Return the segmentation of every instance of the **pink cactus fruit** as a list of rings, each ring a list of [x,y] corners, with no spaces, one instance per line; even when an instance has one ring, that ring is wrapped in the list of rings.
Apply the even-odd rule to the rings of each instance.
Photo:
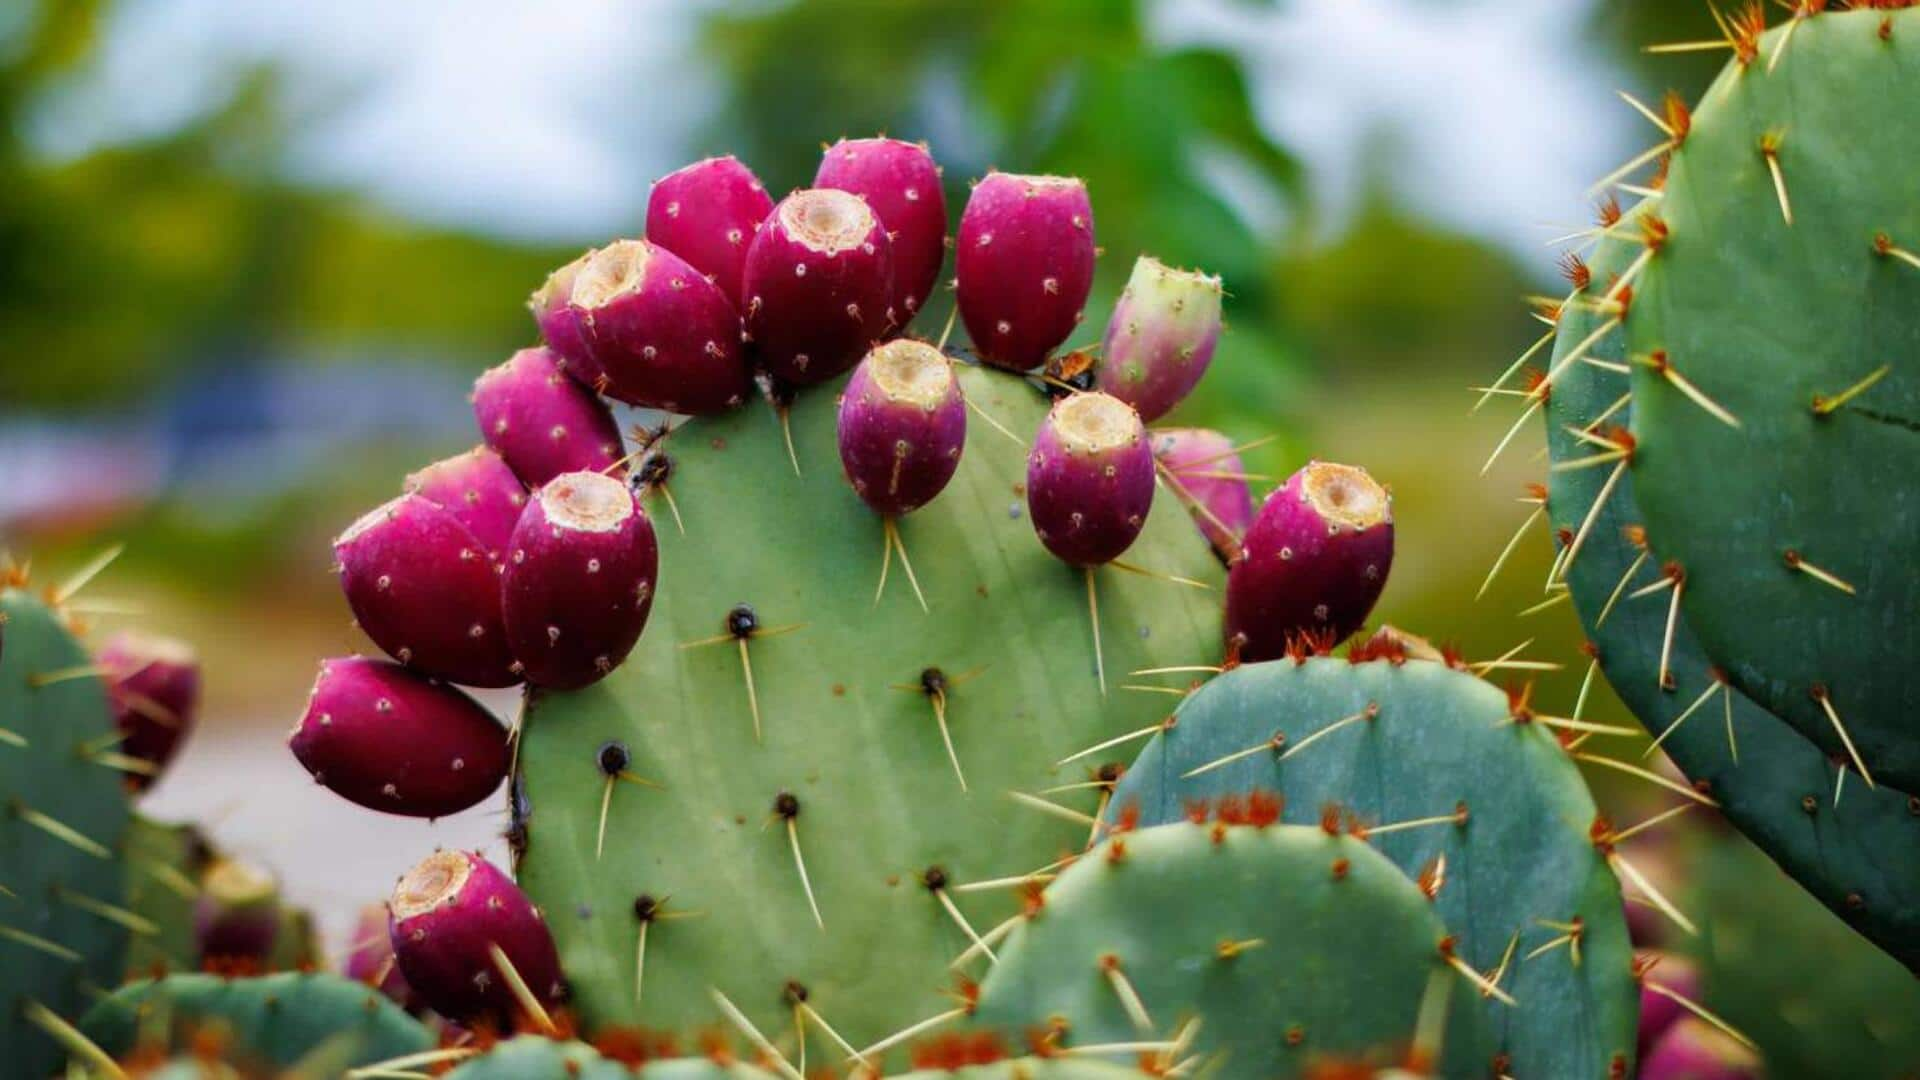
[[[265,870],[234,859],[218,857],[202,876],[193,916],[195,936],[202,967],[214,970],[258,970],[272,953],[280,925],[280,896],[277,881]]]
[[[1766,1074],[1756,1050],[1702,1019],[1690,1015],[1677,1020],[1642,1061],[1639,1073],[1641,1080],[1759,1080]]]
[[[1112,314],[1095,371],[1095,387],[1133,405],[1146,423],[1153,423],[1177,406],[1196,386],[1211,362],[1222,328],[1222,279],[1199,272],[1171,268],[1146,255],[1137,259],[1128,282]]]
[[[680,257],[701,274],[710,278],[735,309],[741,306],[743,269],[754,234],[773,210],[773,202],[762,184],[746,166],[730,155],[710,158],[686,166],[658,180],[650,192],[646,221],[647,239]]]
[[[376,989],[408,1011],[416,1013],[423,1009],[419,999],[399,969],[388,930],[389,917],[386,904],[374,903],[363,907],[357,916],[342,971],[346,977]]]
[[[500,786],[510,764],[509,734],[496,718],[458,689],[426,679],[404,667],[384,661],[355,657],[323,660],[303,716],[289,737],[290,750],[319,784],[364,807],[398,815],[430,818],[458,812],[481,802]]]
[[[1669,953],[1643,953],[1639,958],[1641,975],[1640,1016],[1638,1031],[1638,1054],[1643,1060],[1651,1049],[1677,1021],[1689,1013],[1684,1006],[1665,990],[1692,1001],[1701,1000],[1701,981],[1697,967],[1687,958]],[[1649,983],[1659,988],[1651,990]]]
[[[1244,661],[1270,660],[1285,655],[1289,639],[1303,635],[1342,641],[1363,624],[1384,588],[1393,556],[1393,525],[1390,494],[1360,467],[1314,462],[1304,467],[1268,497],[1245,536],[1228,575],[1225,629],[1228,645]]]
[[[627,403],[691,415],[716,415],[743,402],[751,389],[751,374],[742,353],[740,318],[723,291],[672,251],[644,240],[621,240],[597,252],[575,278],[570,301],[595,368],[605,376],[599,387],[605,393]]]
[[[505,687],[522,681],[508,647],[501,616],[500,564],[490,557],[484,544],[449,511],[419,495],[404,494],[361,517],[335,541],[334,550],[344,593],[358,625],[387,655],[429,676],[471,686]]]
[[[848,370],[897,325],[891,309],[892,271],[891,244],[876,212],[857,196],[834,189],[806,189],[791,194],[778,205],[752,241],[745,270],[745,326],[762,366],[777,378],[798,386],[822,382]]]
[[[530,683],[550,689],[575,689],[602,679],[624,660],[639,638],[651,609],[658,569],[658,549],[651,523],[627,485],[597,472],[581,472],[559,476],[537,492],[515,529],[501,587],[508,640]]]
[[[956,245],[956,275],[958,307],[977,354],[995,366],[1024,372],[1039,366],[1073,331],[1081,319],[1092,282],[1096,252],[1093,217],[1086,187],[1078,178],[1021,175],[994,172],[975,185],[961,219]]]
[[[945,257],[948,224],[941,172],[925,144],[885,138],[840,140],[825,152],[813,186],[843,190],[862,197],[879,217],[892,242],[893,262],[892,304],[901,330],[916,316],[938,280]]]
[[[574,280],[597,252],[589,250],[550,274],[529,299],[528,304],[544,343],[558,358],[562,369],[583,386],[599,393],[603,388],[602,373],[590,353],[583,338],[581,321],[570,303]]]
[[[472,394],[476,418],[485,443],[499,454],[524,484],[535,488],[562,472],[609,469],[622,459],[622,441],[612,415],[593,392],[564,376],[557,355],[545,347],[518,350],[508,361],[480,375]]]
[[[108,639],[94,658],[102,670],[121,739],[118,751],[151,767],[151,772],[128,772],[126,781],[137,791],[151,785],[173,758],[196,720],[201,691],[199,658],[189,644],[173,639],[123,631]]]
[[[474,853],[439,850],[413,867],[399,881],[390,901],[388,931],[394,956],[406,982],[432,1010],[458,1023],[488,1022],[512,1029],[525,1010],[512,984],[516,979],[543,1009],[564,997],[564,985],[551,933],[537,909],[505,873]]]
[[[527,500],[527,490],[497,453],[483,446],[429,465],[407,476],[403,490],[422,497],[450,513],[458,522],[467,528],[496,562],[503,557],[506,543]]]
[[[1198,528],[1223,560],[1232,561],[1254,519],[1254,504],[1242,461],[1228,438],[1219,432],[1198,428],[1157,429],[1151,433],[1153,451],[1171,489],[1188,508]]]
[[[841,400],[838,415],[838,444],[845,473],[860,498],[878,514],[903,515],[929,502],[945,488],[958,467],[966,436],[966,404],[950,361],[935,346],[903,337],[874,348],[856,369]]]
[[[1063,398],[1054,405],[1037,434],[1028,459],[1027,498],[1032,523],[1041,541],[1056,557],[1074,566],[1088,567],[1108,563],[1120,556],[1139,536],[1151,506],[1154,489],[1154,460],[1145,430],[1133,408],[1109,395],[1088,391]]]

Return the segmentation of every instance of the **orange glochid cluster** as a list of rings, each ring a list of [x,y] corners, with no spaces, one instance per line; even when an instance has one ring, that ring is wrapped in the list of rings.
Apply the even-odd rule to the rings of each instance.
[[[911,1050],[910,1059],[914,1069],[952,1072],[967,1067],[990,1065],[1004,1060],[1009,1056],[999,1036],[991,1032],[938,1034],[916,1044]],[[1036,1056],[1051,1056],[1053,1049],[1042,1050],[1042,1046],[1052,1046],[1048,1039],[1031,1039]]]

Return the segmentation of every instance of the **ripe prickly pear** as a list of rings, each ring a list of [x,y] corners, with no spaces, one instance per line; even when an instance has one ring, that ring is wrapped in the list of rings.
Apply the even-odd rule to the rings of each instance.
[[[472,686],[499,687],[520,683],[501,620],[500,564],[490,557],[483,543],[448,511],[419,495],[404,494],[361,517],[335,540],[334,549],[344,593],[360,628],[387,654],[429,676]]]
[[[527,500],[527,491],[499,455],[485,445],[429,465],[407,476],[403,490],[420,496],[448,511],[455,519],[468,528],[497,562],[503,555],[507,541]]]
[[[739,316],[722,290],[672,251],[644,240],[621,240],[597,252],[575,278],[569,304],[596,369],[603,374],[602,391],[627,403],[694,415],[716,414],[741,403],[751,389],[751,376],[741,350]]]
[[[1020,175],[994,172],[975,185],[960,223],[955,254],[958,308],[979,356],[996,366],[1023,371],[1038,367],[1071,333],[1080,320],[1091,286],[1096,252],[1092,211],[1084,183],[1077,178]]]
[[[590,354],[582,334],[580,321],[570,303],[574,280],[597,252],[589,250],[551,273],[527,301],[545,345],[559,357],[563,369],[584,386],[597,391],[600,387],[602,373]]]
[[[839,452],[847,476],[860,498],[879,514],[903,515],[929,502],[945,488],[958,466],[966,435],[966,404],[948,358],[932,345],[909,339],[898,339],[874,348],[855,370],[840,403],[837,423]]]
[[[734,307],[742,303],[742,271],[755,233],[773,210],[773,202],[762,184],[746,166],[730,155],[695,162],[657,181],[650,192],[645,233],[656,244],[674,253],[715,283]]]
[[[1068,396],[1055,404],[1037,434],[1028,459],[1027,498],[1033,525],[1041,541],[1056,557],[1072,565],[1086,567],[1112,562],[1134,542],[1144,525],[1154,493],[1154,461],[1144,427],[1131,407],[1111,396],[1095,391]]]
[[[814,180],[815,187],[845,190],[863,198],[879,217],[892,242],[893,262],[892,305],[901,328],[910,323],[934,288],[945,257],[947,226],[946,208],[939,168],[925,145],[885,138],[841,140],[827,150]]]
[[[429,1008],[456,1022],[491,1021],[508,1027],[523,1008],[510,983],[516,977],[543,1007],[562,998],[564,987],[554,944],[542,916],[507,875],[474,853],[439,850],[413,867],[399,881],[390,902],[389,937],[401,973]]]
[[[1677,1020],[1642,1062],[1639,1074],[1642,1080],[1757,1080],[1765,1074],[1758,1055],[1748,1046],[1703,1020],[1691,1015]]]
[[[558,476],[535,494],[514,533],[501,585],[508,640],[530,683],[552,689],[574,689],[598,681],[626,658],[644,628],[651,607],[658,568],[658,547],[649,519],[626,484],[594,471]]]
[[[834,189],[807,189],[789,194],[766,220],[750,247],[744,274],[745,326],[762,365],[778,378],[800,386],[821,382],[849,369],[897,324],[891,309],[892,275],[891,243],[876,213],[860,197]]]
[[[565,376],[554,351],[538,347],[519,350],[506,362],[482,374],[476,382],[473,397],[476,419],[486,444],[497,452],[526,486],[537,487],[562,472],[608,469],[622,458],[622,440],[608,408],[591,391]]]
[[[219,858],[204,873],[194,908],[194,930],[202,966],[220,969],[249,968],[265,963],[273,949],[280,924],[280,900],[277,882],[267,871],[233,859]]]
[[[1222,328],[1222,282],[1218,276],[1171,268],[1144,254],[1137,259],[1127,286],[1117,302],[1103,340],[1102,354],[1095,370],[1095,387],[1131,404],[1149,424],[1169,412],[1193,390],[1209,366]]]
[[[173,757],[194,723],[200,695],[200,673],[198,657],[189,645],[173,639],[121,632],[109,639],[94,658],[106,677],[109,697],[122,738],[119,752],[154,766],[154,774],[127,773],[128,783],[140,790],[150,785]]]
[[[1172,488],[1191,513],[1197,526],[1223,560],[1231,561],[1254,518],[1254,505],[1242,462],[1228,437],[1207,428],[1160,429],[1151,433],[1153,451]]]
[[[1393,526],[1390,495],[1361,468],[1314,461],[1295,473],[1282,488],[1270,494],[1246,535],[1228,574],[1225,629],[1228,645],[1245,661],[1271,660],[1286,654],[1289,637],[1308,634],[1342,640],[1362,626],[1384,587],[1393,556]]]
[[[292,752],[318,782],[355,803],[384,812],[417,817],[436,817],[472,807],[497,789],[507,771],[510,758],[508,732],[492,715],[458,689],[429,681],[403,667],[383,661],[354,657],[323,660],[304,714],[288,740]]]
[[[363,906],[356,919],[342,973],[348,978],[374,988],[410,1012],[418,1012],[421,1007],[418,998],[399,969],[388,930],[388,912],[385,903],[374,903]]]

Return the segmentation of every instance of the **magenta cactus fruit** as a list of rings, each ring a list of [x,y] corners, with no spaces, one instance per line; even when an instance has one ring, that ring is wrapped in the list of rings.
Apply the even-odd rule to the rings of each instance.
[[[1385,585],[1393,556],[1393,526],[1390,495],[1363,468],[1315,461],[1302,468],[1267,499],[1246,534],[1228,574],[1225,629],[1229,649],[1245,661],[1270,660],[1286,654],[1289,638],[1304,635],[1340,641],[1362,626]]]
[[[1703,1020],[1690,1015],[1677,1020],[1641,1062],[1639,1077],[1643,1080],[1758,1080],[1766,1074],[1758,1055],[1752,1048]]]
[[[346,977],[374,988],[410,1012],[418,1012],[421,1007],[418,997],[399,970],[388,929],[388,909],[382,902],[364,905],[357,917],[341,971]]]
[[[458,522],[467,528],[496,561],[503,556],[506,544],[527,500],[527,490],[499,455],[485,445],[429,465],[407,476],[404,491],[420,496],[449,512]]]
[[[742,353],[740,318],[722,290],[671,250],[644,240],[621,240],[595,253],[574,279],[570,303],[596,370],[604,376],[600,390],[627,403],[692,415],[720,413],[743,402],[751,389],[751,374]]]
[[[750,246],[745,272],[745,326],[762,365],[776,377],[797,385],[816,384],[846,371],[897,325],[891,310],[892,272],[891,244],[877,214],[859,196],[833,189],[806,189],[787,196],[769,216]]]
[[[401,974],[429,1008],[460,1024],[484,1021],[511,1028],[524,1009],[512,983],[517,979],[542,1008],[561,999],[565,991],[555,946],[544,920],[523,892],[500,870],[473,852],[437,851],[410,869],[398,882],[389,904],[389,938]]]
[[[875,347],[857,367],[841,400],[838,415],[838,448],[847,477],[862,501],[882,515],[903,515],[928,503],[944,489],[958,467],[966,436],[966,404],[949,359],[936,348],[924,342],[903,338]]]
[[[359,518],[333,544],[342,587],[358,626],[389,656],[429,676],[472,686],[501,687],[520,683],[501,619],[500,564],[490,557],[485,546],[453,513],[419,495],[404,494]]]
[[[525,485],[535,488],[563,472],[609,469],[622,458],[622,441],[611,413],[592,391],[565,376],[557,355],[543,346],[519,350],[506,362],[480,375],[472,393],[476,419],[486,444],[498,453]]]
[[[893,268],[892,303],[901,328],[911,322],[933,290],[945,258],[948,221],[939,168],[925,145],[887,138],[840,140],[825,152],[813,186],[847,191],[863,198],[879,217],[892,242]]]
[[[1039,366],[1072,332],[1080,320],[1091,287],[1096,253],[1092,212],[1085,184],[1077,178],[1022,175],[994,172],[975,185],[960,222],[955,254],[958,308],[979,357],[997,366],[1022,372]]]
[[[1648,981],[1670,990],[1690,1000],[1701,1000],[1701,982],[1697,967],[1689,959],[1669,953],[1652,953],[1643,955],[1641,963],[1649,965],[1643,971],[1640,998],[1640,1017],[1638,1029],[1638,1054],[1644,1060],[1651,1050],[1677,1021],[1689,1014],[1684,1006],[1669,995],[1647,988]]]
[[[202,966],[230,970],[264,964],[273,950],[280,925],[280,901],[278,883],[263,869],[229,858],[219,858],[203,874],[194,908],[194,929]]]
[[[364,807],[398,815],[430,818],[465,810],[496,791],[507,772],[510,758],[508,732],[491,714],[458,689],[428,680],[404,667],[384,661],[354,657],[323,660],[304,714],[288,740],[292,752],[319,784]]]
[[[196,719],[201,687],[200,665],[195,651],[182,641],[121,631],[108,640],[96,654],[95,661],[102,670],[120,734],[119,752],[153,766],[152,774],[127,772],[127,782],[136,789],[148,788],[172,759]]]
[[[651,523],[626,484],[599,473],[581,472],[556,477],[534,496],[514,533],[501,587],[508,640],[530,683],[551,689],[574,689],[598,681],[624,660],[641,634],[651,608],[658,568],[658,549]]]
[[[650,193],[646,221],[647,238],[678,256],[701,274],[709,277],[736,309],[741,305],[743,268],[755,233],[773,210],[773,202],[762,184],[746,166],[730,155],[710,158],[686,166],[656,181]]]
[[[1033,525],[1042,543],[1058,558],[1074,566],[1087,567],[1109,563],[1131,546],[1143,527],[1154,495],[1154,460],[1143,425],[1133,409],[1110,395],[1087,391],[1058,400],[1040,428],[1028,458],[1027,501]]]
[[[1136,261],[1128,283],[1117,302],[1103,340],[1102,353],[1095,370],[1095,387],[1132,405],[1150,424],[1169,412],[1193,390],[1210,365],[1222,328],[1222,282],[1218,276],[1167,267],[1156,259],[1142,255]]]
[[[596,254],[592,249],[551,273],[529,299],[528,305],[544,343],[559,358],[561,367],[584,386],[597,391],[601,388],[601,372],[590,354],[582,333],[582,324],[570,301],[574,282],[580,272]]]
[[[1197,527],[1224,560],[1232,561],[1254,519],[1254,505],[1243,464],[1227,436],[1206,428],[1159,429],[1151,433],[1153,451],[1170,487],[1190,511]]]

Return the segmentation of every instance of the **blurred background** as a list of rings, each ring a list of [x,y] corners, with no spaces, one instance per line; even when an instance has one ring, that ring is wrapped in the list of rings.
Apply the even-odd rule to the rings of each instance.
[[[701,155],[735,152],[778,194],[811,180],[823,140],[881,132],[928,141],[945,167],[951,208],[987,167],[1085,176],[1106,254],[1079,343],[1092,343],[1137,251],[1225,275],[1231,327],[1211,376],[1176,419],[1271,443],[1250,455],[1250,468],[1281,478],[1311,455],[1363,464],[1394,489],[1401,549],[1380,617],[1488,658],[1530,639],[1524,655],[1568,663],[1543,679],[1537,700],[1569,707],[1585,666],[1567,606],[1528,616],[1550,554],[1543,534],[1529,538],[1479,602],[1481,579],[1528,509],[1514,500],[1541,473],[1539,432],[1527,429],[1485,477],[1478,470],[1515,413],[1500,402],[1469,416],[1479,386],[1539,336],[1521,297],[1562,292],[1549,240],[1590,224],[1590,184],[1654,139],[1614,92],[1698,94],[1720,57],[1644,55],[1640,44],[1712,36],[1705,3],[1635,0],[848,0],[724,4],[653,0],[240,3],[217,0],[12,0],[0,12],[0,544],[56,574],[123,540],[128,551],[92,589],[139,614],[115,619],[192,640],[208,662],[208,704],[199,732],[146,805],[156,815],[206,818],[224,846],[277,865],[294,900],[314,905],[337,945],[349,915],[434,844],[497,848],[500,814],[479,811],[434,825],[374,817],[316,789],[282,748],[320,657],[362,649],[328,569],[332,534],[397,489],[403,472],[476,442],[465,394],[474,376],[534,337],[523,301],[548,271],[591,244],[638,233],[651,180]],[[1852,1075],[1920,1075],[1920,995],[1910,974],[1859,941],[1736,838],[1693,815],[1644,859],[1707,929],[1682,947],[1710,962],[1710,1001],[1764,1043],[1779,1075],[1827,1075],[1844,1053]],[[1623,820],[1651,795],[1601,775],[1594,785]],[[951,302],[939,293],[920,325],[937,333]],[[1616,703],[1596,697],[1590,717],[1632,723]]]

